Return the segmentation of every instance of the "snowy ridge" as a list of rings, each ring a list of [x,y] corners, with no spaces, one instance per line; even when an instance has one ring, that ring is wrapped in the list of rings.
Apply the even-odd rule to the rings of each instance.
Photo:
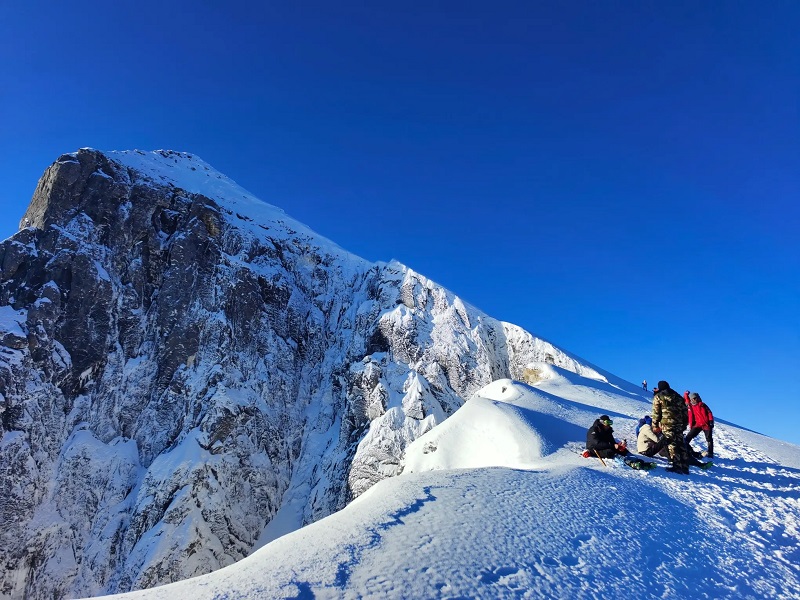
[[[645,397],[635,401],[613,388],[554,369],[534,388],[511,380],[495,381],[478,392],[449,419],[408,446],[403,474],[380,482],[340,512],[276,540],[240,562],[216,573],[159,588],[115,596],[120,599],[252,599],[268,597],[345,598],[588,598],[611,597],[670,598],[797,598],[800,582],[800,469],[798,448],[720,422],[715,429],[716,465],[708,471],[692,468],[688,477],[665,473],[666,461],[650,472],[635,471],[612,459],[602,463],[579,456],[587,428],[602,411],[612,414],[618,437],[630,436],[638,418],[650,406]]]
[[[85,149],[61,157],[44,173],[17,234],[0,245],[0,342],[0,400],[3,404],[0,469],[12,474],[16,485],[0,489],[0,559],[7,566],[0,580],[0,593],[36,598],[89,596],[157,586],[229,566],[281,536],[337,512],[379,482],[403,473],[406,447],[453,415],[478,390],[497,379],[541,380],[555,367],[591,386],[607,386],[634,402],[637,389],[515,326],[493,319],[422,275],[397,262],[370,263],[348,253],[250,194],[193,156],[168,151],[108,153]],[[531,461],[553,442],[543,438]]]
[[[238,228],[258,228],[262,230],[277,223],[285,227],[291,235],[298,234],[313,238],[316,245],[324,248],[326,252],[346,256],[361,262],[365,262],[286,214],[284,210],[261,200],[195,155],[169,150],[159,150],[151,152],[132,151],[108,151],[103,153],[108,157],[152,181],[155,186],[170,186],[207,197],[229,210],[239,218]],[[278,234],[283,228],[277,228]]]
[[[587,427],[601,412],[611,415],[620,436],[632,440],[634,423],[650,407],[647,393],[511,324],[491,318],[417,272],[397,262],[370,263],[349,253],[251,195],[195,157],[170,151],[106,153],[85,149],[62,157],[45,172],[23,220],[24,229],[0,245],[0,467],[10,484],[0,488],[0,558],[4,565],[0,596],[29,598],[94,596],[149,587],[157,597],[487,597],[589,596],[614,573],[614,586],[676,598],[695,590],[714,597],[783,596],[797,581],[797,448],[718,421],[721,467],[699,475],[702,492],[693,483],[612,467],[607,470],[578,458]],[[726,560],[709,581],[672,574],[675,560],[658,559],[625,524],[640,522],[643,515],[668,537],[644,539],[684,565],[721,548]],[[618,572],[619,547],[648,569],[648,575]],[[690,540],[674,523],[697,525],[705,536]],[[609,501],[596,502],[599,485],[609,486]],[[735,548],[719,531],[736,527]],[[643,509],[633,501],[648,487]],[[780,551],[758,553],[758,543]],[[520,530],[533,544],[519,544]]]

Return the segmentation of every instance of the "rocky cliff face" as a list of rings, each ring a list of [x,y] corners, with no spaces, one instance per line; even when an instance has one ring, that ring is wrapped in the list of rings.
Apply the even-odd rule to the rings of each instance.
[[[212,571],[248,555],[257,546],[280,532],[271,521],[282,510],[283,529],[308,523],[334,512],[381,479],[396,474],[406,445],[454,412],[472,392],[497,378],[519,378],[529,362],[545,360],[599,380],[602,376],[551,345],[514,326],[493,320],[399,263],[369,263],[351,255],[270,205],[262,203],[199,159],[182,153],[107,153],[85,150],[63,156],[44,173],[18,233],[0,245],[0,545],[0,597],[57,598],[93,595],[153,586]]]

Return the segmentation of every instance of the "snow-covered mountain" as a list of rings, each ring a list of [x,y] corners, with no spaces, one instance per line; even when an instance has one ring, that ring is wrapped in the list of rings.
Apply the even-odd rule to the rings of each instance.
[[[547,365],[538,365],[542,379],[533,386],[502,379],[483,388],[444,423],[407,446],[402,475],[379,482],[342,511],[278,539],[243,560],[216,573],[157,588],[121,595],[118,600],[309,598],[480,598],[490,600],[505,598],[670,598],[800,598],[800,454],[797,447],[718,421],[715,430],[715,464],[709,471],[692,467],[690,476],[673,475],[660,468],[648,472],[631,470],[620,461],[581,458],[586,428],[602,412],[612,416],[617,437],[632,439],[638,415],[646,413],[650,404],[608,385]]]
[[[538,381],[546,364],[636,399],[637,389],[513,325],[492,319],[425,277],[396,262],[370,263],[349,253],[256,198],[194,156],[173,152],[102,152],[86,149],[60,157],[43,175],[17,234],[0,244],[0,465],[3,475],[0,491],[0,593],[1,597],[56,598],[96,595],[151,587],[210,572],[232,564],[281,535],[335,513],[379,482],[400,473],[407,447],[457,411],[477,391],[499,379]]]

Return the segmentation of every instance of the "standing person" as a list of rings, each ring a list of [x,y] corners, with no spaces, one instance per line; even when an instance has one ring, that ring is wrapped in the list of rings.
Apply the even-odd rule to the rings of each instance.
[[[707,444],[707,453],[704,455],[713,459],[713,433],[714,421],[712,412],[708,406],[703,402],[700,396],[697,392],[691,392],[688,397],[690,402],[688,413],[688,423],[689,431],[685,439],[688,452],[690,448],[690,442],[702,431],[704,434]]]
[[[653,404],[652,419],[654,428],[661,427],[673,466],[665,470],[681,474],[689,474],[688,464],[689,460],[683,435],[688,423],[688,416],[684,400],[680,395],[670,388],[669,383],[663,380],[658,382],[657,391],[653,398]]]
[[[602,458],[612,458],[617,455],[628,455],[625,442],[617,442],[613,436],[612,421],[607,415],[601,415],[593,424],[587,432],[586,449],[590,456],[598,456]]]
[[[643,380],[642,385],[643,390],[645,390],[646,391],[648,387],[647,385],[647,381],[645,380]]]

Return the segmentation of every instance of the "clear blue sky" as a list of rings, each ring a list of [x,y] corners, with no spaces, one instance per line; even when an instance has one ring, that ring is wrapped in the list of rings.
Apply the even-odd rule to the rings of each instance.
[[[398,259],[497,318],[513,322],[630,381],[667,379],[677,390],[698,390],[719,418],[800,444],[800,6],[797,1],[744,2],[315,2],[77,2],[5,2],[0,10],[0,238],[12,235],[43,170],[61,154],[86,146],[107,150],[167,148],[195,153],[264,200],[274,204],[351,251],[370,260]]]

